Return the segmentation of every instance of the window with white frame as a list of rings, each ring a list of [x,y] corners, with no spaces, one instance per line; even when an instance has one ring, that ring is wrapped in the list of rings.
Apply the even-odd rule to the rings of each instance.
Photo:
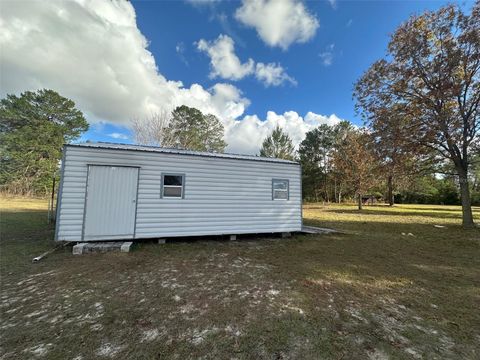
[[[283,179],[272,179],[272,200],[288,200],[289,198],[289,180]]]
[[[185,175],[181,174],[162,174],[162,185],[161,194],[163,198],[184,198],[184,193]]]

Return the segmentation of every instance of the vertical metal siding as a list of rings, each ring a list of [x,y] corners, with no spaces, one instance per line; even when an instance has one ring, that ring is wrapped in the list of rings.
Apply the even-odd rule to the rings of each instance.
[[[135,219],[138,173],[138,168],[110,166],[101,166],[89,165],[88,170],[88,175],[83,235],[83,240],[93,240],[101,238],[133,238],[135,227]]]
[[[185,155],[91,148],[70,147],[66,153],[62,204],[59,214],[58,240],[80,241],[82,237],[83,213],[85,190],[87,178],[87,164],[136,166],[140,167],[138,186],[135,238],[201,235],[301,231],[301,189],[299,165],[293,164],[218,158],[210,158]],[[161,173],[185,173],[184,198],[161,198]],[[272,201],[272,178],[289,179],[289,199],[284,201]]]
[[[302,229],[303,227],[303,192],[302,173],[302,167],[300,164],[299,169],[300,188],[300,205],[299,203],[300,209],[301,227]]]

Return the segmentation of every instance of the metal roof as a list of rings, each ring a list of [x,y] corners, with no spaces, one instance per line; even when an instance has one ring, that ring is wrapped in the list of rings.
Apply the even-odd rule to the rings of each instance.
[[[103,142],[86,142],[84,143],[66,144],[66,146],[81,147],[117,150],[140,151],[173,154],[197,156],[228,159],[247,160],[279,163],[294,164],[299,164],[299,162],[281,159],[256,156],[250,155],[246,155],[223,153],[204,152],[171,148],[167,148],[155,146],[139,145]]]

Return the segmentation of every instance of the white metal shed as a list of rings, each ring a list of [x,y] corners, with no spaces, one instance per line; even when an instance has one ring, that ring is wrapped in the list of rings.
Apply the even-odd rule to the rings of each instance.
[[[211,235],[230,235],[252,233],[268,233],[302,231],[301,170],[299,162],[252,156],[201,152],[145,146],[107,143],[84,143],[64,145],[57,213],[55,240],[60,241],[89,241]]]

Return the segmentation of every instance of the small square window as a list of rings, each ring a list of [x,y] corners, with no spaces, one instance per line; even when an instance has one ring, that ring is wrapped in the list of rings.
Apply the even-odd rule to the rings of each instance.
[[[167,198],[184,198],[184,186],[185,176],[180,174],[162,174],[162,186],[161,193],[162,197]]]
[[[288,200],[289,198],[289,181],[285,179],[273,179],[272,182],[272,200]]]

